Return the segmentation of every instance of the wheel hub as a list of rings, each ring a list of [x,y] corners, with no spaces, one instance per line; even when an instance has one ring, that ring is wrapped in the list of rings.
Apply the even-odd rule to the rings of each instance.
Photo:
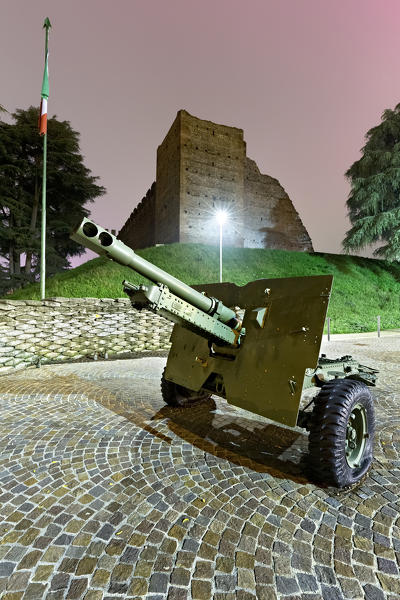
[[[346,439],[345,450],[346,456],[346,460],[350,468],[356,468],[360,466],[361,460],[365,449],[366,441],[368,437],[367,428],[367,420],[366,411],[363,405],[357,403],[353,408],[347,424]]]

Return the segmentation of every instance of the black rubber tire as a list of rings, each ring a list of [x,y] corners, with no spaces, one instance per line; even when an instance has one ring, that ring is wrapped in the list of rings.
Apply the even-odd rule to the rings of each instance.
[[[166,370],[164,369],[161,380],[161,391],[163,399],[169,406],[178,407],[187,407],[192,406],[210,398],[212,394],[211,393],[201,389],[199,392],[195,392],[165,379],[164,375]]]
[[[315,400],[310,424],[309,447],[309,464],[312,476],[322,483],[335,486],[340,488],[352,486],[362,479],[370,467],[373,459],[373,441],[375,429],[374,402],[367,385],[359,381],[348,379],[339,379],[330,381],[324,385]],[[361,405],[365,412],[366,420],[366,432],[369,436],[366,440],[358,465],[353,468],[348,464],[346,457],[346,441],[347,427],[353,408],[357,405]]]

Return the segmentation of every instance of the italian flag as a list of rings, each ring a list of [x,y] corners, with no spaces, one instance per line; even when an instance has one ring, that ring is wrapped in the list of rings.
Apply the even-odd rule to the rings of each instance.
[[[47,104],[49,93],[48,70],[48,50],[46,53],[43,80],[41,94],[41,99],[39,119],[39,134],[44,136],[47,132]]]

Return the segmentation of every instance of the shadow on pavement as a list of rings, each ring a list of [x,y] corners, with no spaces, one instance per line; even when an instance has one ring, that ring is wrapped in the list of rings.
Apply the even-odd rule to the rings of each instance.
[[[168,419],[167,424],[172,432],[194,446],[217,457],[228,460],[233,463],[260,473],[268,473],[276,478],[290,479],[299,483],[308,483],[302,461],[307,450],[307,444],[308,436],[298,431],[279,426],[272,423],[265,423],[230,414],[215,413],[216,405],[214,400],[210,399],[199,403],[188,409],[164,407],[151,417],[152,421]]]

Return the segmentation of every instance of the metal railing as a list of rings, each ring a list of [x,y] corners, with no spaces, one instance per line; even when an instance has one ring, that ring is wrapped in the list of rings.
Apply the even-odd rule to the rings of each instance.
[[[331,335],[331,318],[327,316],[326,322],[327,340],[330,341]],[[377,337],[380,338],[381,336],[381,317],[379,314],[377,317]],[[356,333],[361,333],[359,332],[353,332]]]

